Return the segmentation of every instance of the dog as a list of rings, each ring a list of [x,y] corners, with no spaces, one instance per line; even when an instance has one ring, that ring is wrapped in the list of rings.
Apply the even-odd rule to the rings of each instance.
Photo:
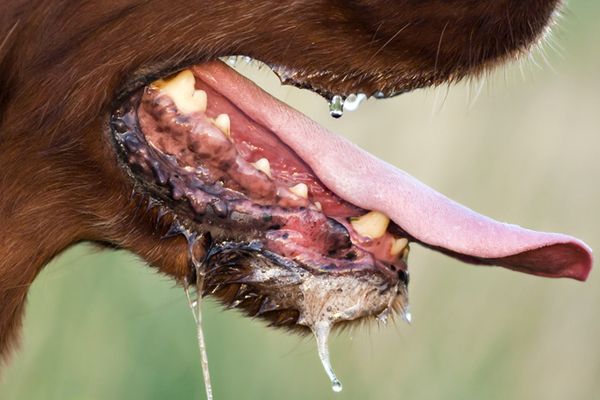
[[[222,269],[232,267],[221,276],[206,276],[205,290],[230,305],[240,297],[239,263],[245,266],[245,276],[262,268],[282,268],[282,258],[295,260],[288,248],[272,247],[286,238],[285,233],[272,240],[270,249],[252,247],[256,238],[282,227],[229,223],[230,215],[196,222],[191,197],[175,196],[176,184],[160,185],[136,155],[132,140],[148,140],[138,125],[128,126],[123,118],[142,104],[160,104],[162,90],[191,76],[177,75],[186,70],[205,83],[229,73],[226,66],[214,60],[234,55],[247,56],[271,66],[285,83],[312,90],[335,103],[360,92],[378,99],[475,76],[529,52],[547,32],[560,6],[560,0],[486,0],[358,1],[172,1],[100,0],[92,2],[55,0],[7,0],[0,16],[0,164],[1,178],[0,217],[4,224],[0,241],[0,355],[6,360],[16,344],[29,286],[50,259],[74,244],[87,241],[109,248],[128,249],[182,285],[196,282],[203,272],[189,258],[206,261],[209,254]],[[364,232],[384,220],[391,247],[399,246],[400,260],[370,267],[360,273],[380,277],[394,289],[385,301],[402,309],[408,277],[406,269],[407,242],[417,242],[468,262],[500,266],[544,276],[563,276],[584,280],[592,265],[591,252],[584,243],[564,235],[539,234],[488,221],[444,198],[405,175],[385,167],[344,142],[336,142],[327,134],[310,136],[308,130],[321,131],[290,111],[288,117],[300,120],[297,130],[315,147],[297,142],[300,134],[285,136],[285,145],[315,179],[305,187],[322,190],[327,201],[343,203],[351,222],[335,223],[325,219],[324,237],[345,251],[332,268],[347,271],[352,282],[358,281],[352,252],[349,231]],[[344,159],[316,162],[309,155],[330,144],[352,152],[352,159],[379,169],[386,177],[381,190],[399,183],[422,204],[399,213],[389,203],[374,204],[367,194],[352,196],[325,170],[329,167],[343,172]],[[269,299],[274,301],[284,285],[246,281],[243,294],[261,299],[240,306],[251,315],[258,315]],[[281,303],[262,314],[274,324],[293,328],[310,325],[295,304],[286,304],[286,312],[273,312]],[[469,236],[482,220],[486,222],[484,234],[506,239],[501,249],[473,243]],[[334,209],[333,205],[302,202],[302,193],[284,192],[312,216]],[[434,227],[465,220],[465,239],[449,239]],[[385,311],[375,298],[356,319]],[[234,77],[236,84],[254,94],[251,84]],[[261,226],[251,239],[246,236],[253,226]],[[357,171],[355,179],[370,179]],[[402,196],[404,192],[390,192],[386,196]],[[242,243],[231,252],[231,242]],[[359,216],[370,209],[368,219]],[[319,264],[317,275],[326,273]],[[433,221],[422,227],[423,219]],[[152,89],[139,95],[143,87]]]

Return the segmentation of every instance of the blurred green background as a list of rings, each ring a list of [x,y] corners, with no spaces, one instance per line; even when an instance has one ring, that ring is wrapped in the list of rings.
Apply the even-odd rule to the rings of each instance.
[[[216,399],[600,399],[600,281],[595,270],[587,283],[537,278],[497,268],[473,267],[421,248],[414,248],[411,256],[413,325],[366,326],[332,338],[332,361],[345,386],[342,393],[334,394],[320,365],[313,340],[266,329],[260,322],[244,319],[234,311],[222,312],[211,300],[205,303],[205,330]],[[311,93],[279,87],[271,72],[253,70],[248,73],[273,93],[382,158],[402,168],[451,197],[495,218],[542,230],[561,231],[583,238],[596,250],[600,249],[600,23],[600,3],[581,0],[570,2],[567,12],[552,36],[553,50],[549,43],[530,60],[524,60],[489,76],[486,80],[412,93],[392,100],[371,102],[338,121],[328,118],[325,102]],[[0,382],[0,399],[199,399],[204,397],[193,322],[182,291],[127,252],[98,251],[84,244],[65,252],[42,272],[30,292],[21,348]]]

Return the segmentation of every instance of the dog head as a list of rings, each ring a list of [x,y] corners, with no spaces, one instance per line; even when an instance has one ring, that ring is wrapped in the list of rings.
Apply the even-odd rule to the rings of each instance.
[[[423,1],[263,1],[229,2],[40,1],[30,2],[9,0],[0,19],[0,164],[4,193],[0,206],[0,216],[11,229],[0,241],[4,256],[0,269],[1,281],[7,287],[26,287],[50,258],[72,244],[85,240],[132,251],[181,283],[196,281],[200,270],[194,264],[209,266],[205,290],[253,315],[264,316],[274,324],[291,327],[309,326],[323,307],[325,293],[340,291],[328,304],[337,323],[358,319],[406,306],[406,243],[414,241],[472,263],[493,264],[545,276],[566,276],[584,280],[592,264],[589,249],[577,240],[563,235],[539,234],[490,221],[467,210],[332,136],[258,91],[255,87],[214,60],[233,55],[245,55],[269,65],[284,83],[312,90],[330,100],[358,94],[380,98],[477,75],[528,50],[543,37],[559,4],[558,0],[518,1],[427,0]],[[179,119],[183,110],[170,90],[193,76],[192,89],[208,93],[208,106],[201,109],[204,119],[191,119],[194,124],[209,122],[218,128],[219,106],[210,111],[211,98],[221,99],[231,113],[240,112],[273,134],[271,154],[288,154],[278,167],[282,182],[300,192],[272,186],[265,193],[253,194],[252,203],[262,209],[234,209],[245,218],[232,217],[231,202],[240,200],[229,191],[221,209],[213,185],[223,183],[223,170],[233,183],[225,189],[248,194],[239,176],[250,163],[267,178],[259,159],[230,158],[207,172],[215,200],[205,204],[189,189],[208,182],[190,181],[205,161],[188,161],[175,163],[177,168],[196,169],[191,178],[164,163],[187,151],[191,141],[175,154],[169,146],[180,146],[172,137],[153,140],[149,133],[162,133],[164,114]],[[6,348],[18,323],[27,289],[8,290],[0,324],[0,352]],[[235,126],[228,124],[235,149],[224,146],[220,135],[211,150],[243,153]],[[246,110],[231,98],[257,99],[258,106]],[[304,181],[292,181],[284,166],[295,165]],[[349,303],[359,297],[364,300],[361,308],[348,315]],[[262,111],[280,113],[279,120],[258,116]],[[372,257],[383,248],[397,258]],[[368,229],[385,225],[380,235]],[[363,174],[347,168],[369,167]],[[275,204],[280,208],[264,213],[265,207]],[[337,158],[323,151],[337,149]],[[232,161],[243,166],[231,172]],[[192,67],[186,76],[178,72]]]

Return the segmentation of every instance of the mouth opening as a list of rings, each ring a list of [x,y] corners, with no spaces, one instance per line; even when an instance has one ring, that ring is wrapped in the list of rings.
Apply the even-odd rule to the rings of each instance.
[[[207,270],[205,291],[220,298],[227,305],[245,310],[248,314],[268,319],[273,325],[295,328],[310,327],[324,318],[334,325],[407,309],[407,258],[411,241],[474,264],[494,265],[541,276],[586,279],[592,264],[591,250],[583,242],[566,235],[534,231],[490,219],[452,201],[398,169],[374,157],[277,100],[219,60],[198,65],[151,84],[131,95],[112,115],[111,126],[126,169],[143,190],[166,207],[185,228],[208,236],[210,244],[204,251]]]
[[[369,317],[385,318],[396,311],[406,309],[407,299],[409,237],[383,213],[362,209],[341,198],[324,185],[309,165],[270,128],[255,119],[220,91],[227,81],[215,81],[203,74],[205,66],[198,66],[153,83],[132,95],[112,116],[112,127],[128,169],[149,195],[166,206],[186,229],[210,237],[202,261],[206,266],[204,293],[214,295],[227,305],[246,311],[249,315],[269,320],[272,325],[305,330],[324,320],[333,325]],[[229,68],[218,62],[218,68]]]

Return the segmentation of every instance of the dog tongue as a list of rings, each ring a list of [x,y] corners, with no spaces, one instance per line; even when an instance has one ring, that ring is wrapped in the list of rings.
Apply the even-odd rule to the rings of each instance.
[[[193,72],[206,83],[225,96],[251,118],[275,133],[306,162],[325,185],[343,199],[364,209],[381,211],[386,214],[399,226],[416,240],[424,245],[471,263],[480,264],[499,265],[514,270],[547,277],[567,277],[586,281],[592,265],[592,253],[590,248],[580,240],[563,234],[538,232],[510,224],[502,223],[477,213],[447,198],[401,170],[373,156],[342,137],[332,133],[307,117],[271,96],[250,81],[221,62],[213,62],[195,67]]]

